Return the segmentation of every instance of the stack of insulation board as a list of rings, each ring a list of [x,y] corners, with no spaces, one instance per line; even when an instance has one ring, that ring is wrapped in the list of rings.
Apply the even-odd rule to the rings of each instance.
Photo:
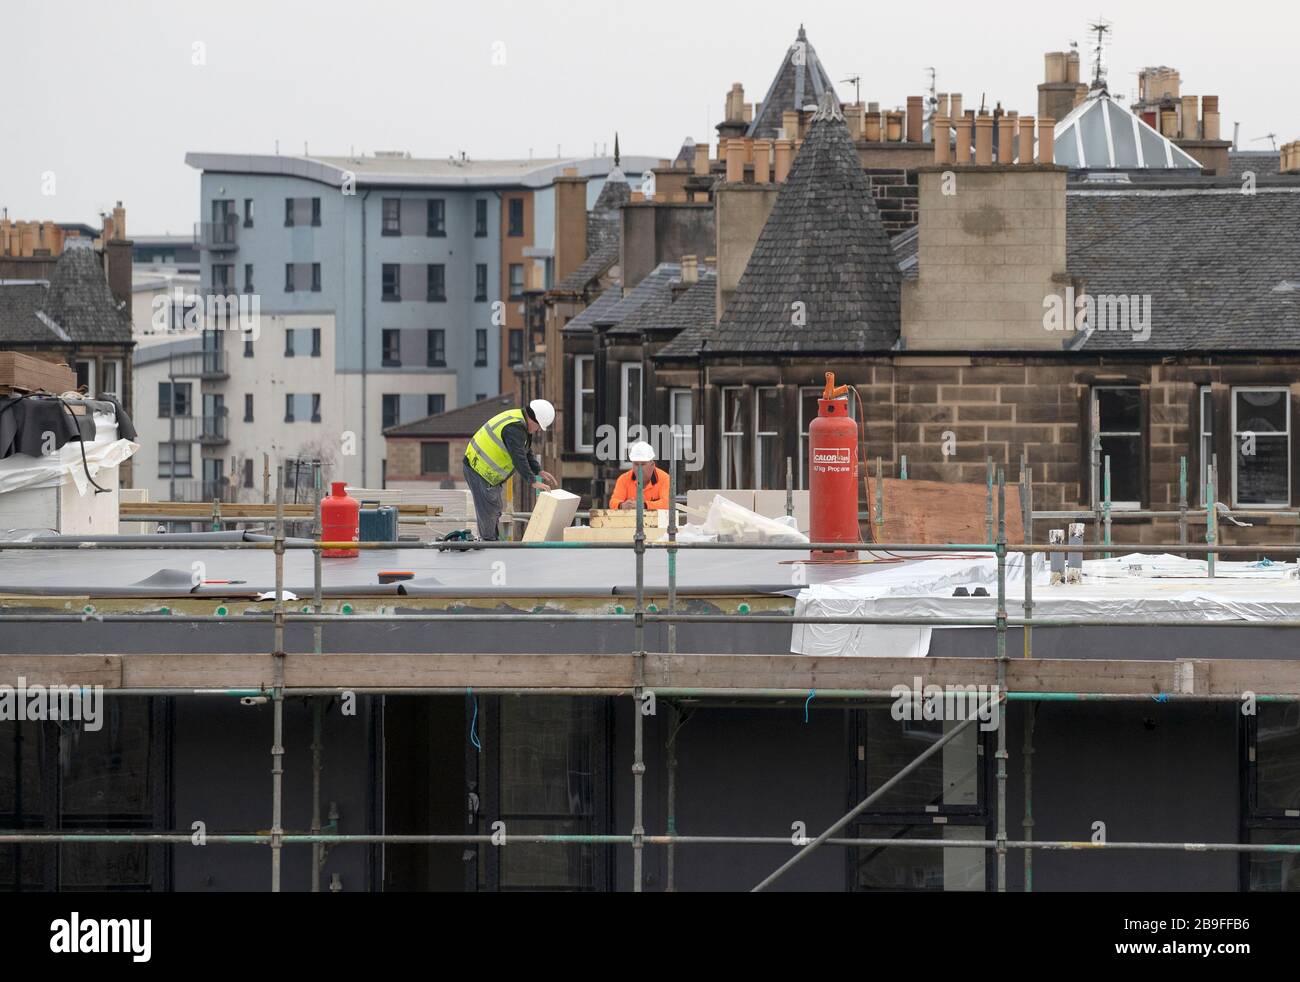
[[[414,538],[420,541],[431,541],[450,531],[474,526],[475,519],[471,496],[468,490],[425,488],[371,489],[349,486],[347,492],[359,501],[376,501],[385,506],[399,507],[398,538]],[[427,505],[431,513],[426,519],[402,514],[402,506]]]
[[[564,541],[632,541],[636,530],[636,509],[591,509],[589,527],[573,527],[564,529]],[[659,541],[667,538],[668,510],[644,510],[643,527],[646,541]]]

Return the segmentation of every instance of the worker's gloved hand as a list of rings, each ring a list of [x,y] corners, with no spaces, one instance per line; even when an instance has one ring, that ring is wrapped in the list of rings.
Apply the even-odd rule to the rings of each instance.
[[[533,489],[539,492],[545,492],[551,490],[551,487],[543,481],[537,480],[532,485]]]
[[[620,510],[630,509],[634,509],[636,506],[635,500],[629,499],[622,502],[619,506]]]
[[[560,485],[558,481],[549,471],[542,470],[539,475],[543,481],[547,483],[552,490]]]

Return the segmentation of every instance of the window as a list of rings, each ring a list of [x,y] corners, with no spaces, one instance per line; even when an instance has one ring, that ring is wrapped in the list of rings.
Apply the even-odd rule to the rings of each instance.
[[[427,302],[446,302],[446,287],[445,264],[429,264],[427,268]]]
[[[766,386],[755,388],[755,441],[754,448],[755,458],[754,487],[760,489],[784,488],[785,484],[784,462],[780,437],[780,392],[777,387]]]
[[[286,400],[285,417],[285,422],[295,422],[295,399],[294,394],[286,393],[285,400]]]
[[[722,391],[722,413],[721,420],[722,452],[721,487],[725,489],[745,487],[746,482],[742,469],[744,448],[746,411],[744,395],[746,390],[741,387],[725,387]]]
[[[243,357],[250,358],[254,356],[253,337],[253,333],[250,331],[245,333],[244,342]]]
[[[191,389],[192,383],[186,382],[182,383],[160,382],[158,390],[158,414],[159,418],[180,417],[187,417],[191,415]]]
[[[244,293],[248,294],[255,293],[253,281],[253,264],[247,262],[244,266]]]
[[[1287,506],[1290,501],[1289,395],[1285,387],[1238,388],[1232,390],[1234,447],[1233,502],[1235,506]]]
[[[381,331],[382,339],[382,366],[387,367],[400,367],[401,363],[400,350],[400,331],[395,329],[385,329]]]
[[[318,227],[321,226],[321,199],[318,197],[312,197],[311,202],[312,219],[311,222],[312,226]]]
[[[1200,506],[1205,507],[1207,500],[1210,467],[1215,461],[1212,390],[1210,386],[1200,386],[1199,393],[1200,431],[1199,462]]]
[[[989,758],[988,737],[977,727],[969,727],[914,771],[908,781],[889,790],[855,821],[853,835],[864,838],[911,838],[945,840],[985,839],[989,817],[985,763]],[[852,852],[853,890],[984,891],[990,887],[985,850],[969,848],[938,849],[903,846],[883,849],[864,846]],[[858,746],[853,793],[862,799],[881,788],[884,783],[957,724],[954,720],[895,720],[887,707],[861,710],[853,714],[854,743]]]
[[[93,396],[93,388],[95,372],[95,364],[94,360],[83,360],[79,359],[74,362],[74,367],[78,389],[82,386],[86,386],[88,393]]]
[[[1265,844],[1300,845],[1300,783],[1297,779],[1297,764],[1300,760],[1300,705],[1290,704],[1260,704],[1255,714],[1244,717],[1248,740],[1242,754],[1241,765],[1246,772],[1243,820],[1247,835],[1244,841]],[[1300,872],[1291,855],[1283,853],[1250,853],[1244,861],[1245,890],[1265,892],[1300,892]]]
[[[158,443],[158,478],[192,478],[192,443],[167,443]]]
[[[247,197],[244,201],[244,227],[249,228],[254,227],[254,200]]]
[[[1110,500],[1114,508],[1139,508],[1141,501],[1142,460],[1141,443],[1141,392],[1138,386],[1104,386],[1093,388],[1093,418],[1096,423],[1101,445],[1096,505],[1100,505],[1105,499],[1105,457],[1110,456]]]
[[[445,358],[445,331],[441,329],[429,329],[427,333],[427,352],[426,367],[444,367],[446,363]]]
[[[483,367],[487,365],[488,361],[488,333],[486,329],[477,329],[475,333],[476,339],[476,350],[475,363],[476,367]]]
[[[801,387],[800,392],[800,444],[797,477],[800,488],[808,489],[809,446],[808,439],[811,422],[818,417],[819,409],[819,401],[824,390],[823,387]],[[848,401],[848,414],[850,419],[856,419],[856,401],[850,397]]]
[[[321,328],[311,328],[311,357],[319,358],[321,355]]]
[[[480,402],[484,401],[487,397],[486,393],[476,393],[474,401],[476,402]]]
[[[449,445],[444,442],[421,442],[421,475],[449,473]]]
[[[381,428],[386,429],[397,425],[400,419],[400,394],[383,394],[382,399],[382,415]]]
[[[574,447],[577,452],[592,452],[594,448],[595,408],[594,357],[589,355],[581,355],[574,358]]]
[[[437,415],[445,412],[445,394],[431,394],[427,396],[426,411],[427,415]]]
[[[511,198],[508,202],[508,237],[520,237],[524,235],[524,202],[522,198]]]
[[[254,488],[254,462],[252,458],[244,458],[242,467],[243,475],[242,487],[248,489]]]
[[[488,284],[488,266],[484,263],[475,264],[475,302],[482,302],[487,300]]]
[[[212,264],[212,284],[214,292],[222,294],[230,292],[233,285],[233,264]]]
[[[244,422],[254,422],[254,394],[245,394],[244,399]]]
[[[285,333],[285,346],[284,357],[288,358],[295,357],[295,330],[291,328],[286,328]]]
[[[295,207],[293,198],[285,198],[285,216],[284,223],[285,227],[293,227],[295,224]]]
[[[445,208],[445,199],[430,199],[427,203],[427,237],[444,237],[446,233]]]
[[[316,423],[321,422],[321,396],[318,392],[311,395],[311,422]]]
[[[400,266],[396,264],[382,264],[382,301],[400,301]]]
[[[322,288],[321,271],[321,264],[314,262],[311,266],[311,290],[314,292],[320,292]]]
[[[508,364],[512,366],[522,364],[524,359],[523,342],[523,331],[520,329],[510,329],[508,333]]]
[[[674,438],[670,447],[670,461],[674,453],[678,461],[693,455],[693,391],[687,388],[676,388],[669,391],[670,432]]]
[[[642,366],[640,362],[626,362],[621,364],[620,407],[620,419],[626,421],[626,428],[629,430],[643,422],[642,411]]]
[[[509,264],[509,299],[514,300],[522,298],[524,289],[524,269],[522,264]]]
[[[400,206],[400,198],[383,198],[382,203],[382,224],[381,235],[386,236],[397,236],[401,234]]]
[[[122,385],[122,362],[114,359],[104,359],[99,361],[98,381],[95,395],[111,394],[118,397],[123,396]]]
[[[475,202],[475,237],[486,237],[488,233],[488,203],[486,199],[479,198]]]
[[[285,292],[295,292],[295,279],[294,264],[288,263],[285,267]]]

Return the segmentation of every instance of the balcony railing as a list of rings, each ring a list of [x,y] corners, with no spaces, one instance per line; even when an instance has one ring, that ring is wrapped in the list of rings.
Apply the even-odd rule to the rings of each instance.
[[[237,249],[237,240],[238,216],[232,215],[223,221],[195,223],[195,243],[199,248],[215,252],[229,252]]]
[[[169,378],[196,378],[208,380],[220,380],[229,378],[225,352],[206,350],[202,351],[173,354],[169,360]]]
[[[188,479],[186,480],[176,480],[169,482],[169,492],[172,501],[197,502],[209,502],[215,500],[231,501],[233,492],[228,480],[210,481]]]
[[[229,442],[227,423],[228,417],[224,414],[199,416],[176,416],[169,421],[168,436],[171,442],[181,443],[198,442],[208,445],[219,445]]]

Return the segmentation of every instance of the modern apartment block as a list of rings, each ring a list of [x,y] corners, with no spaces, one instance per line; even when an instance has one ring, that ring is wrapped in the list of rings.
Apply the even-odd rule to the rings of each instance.
[[[190,404],[208,406],[224,416],[221,444],[204,448],[203,476],[227,485],[227,498],[260,497],[262,456],[321,459],[330,477],[373,487],[385,480],[383,428],[481,400],[510,387],[511,353],[523,357],[524,286],[549,287],[553,273],[556,179],[568,172],[586,177],[592,203],[615,162],[604,157],[511,161],[423,160],[399,152],[349,158],[190,153],[186,163],[201,171],[200,279],[205,305],[215,298],[235,297],[246,322],[206,333],[214,371],[203,372]],[[655,164],[650,158],[623,158],[623,171],[636,175]]]

